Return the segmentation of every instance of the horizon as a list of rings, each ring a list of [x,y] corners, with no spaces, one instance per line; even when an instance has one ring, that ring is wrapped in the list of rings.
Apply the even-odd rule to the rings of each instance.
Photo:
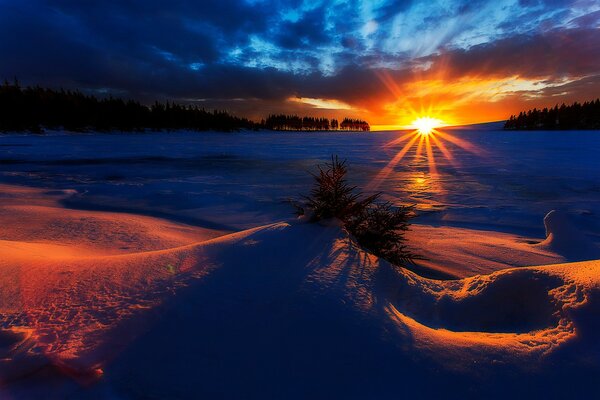
[[[443,121],[445,126],[468,125],[505,120],[521,111],[595,99],[600,91],[600,5],[593,1],[548,2],[531,0],[471,3],[466,1],[412,2],[282,2],[231,0],[198,4],[181,0],[166,6],[154,1],[124,3],[113,1],[91,4],[49,0],[20,1],[0,0],[0,32],[6,40],[0,40],[0,52],[12,55],[0,65],[0,77],[18,77],[23,84],[79,90],[92,94],[135,99],[143,103],[154,100],[193,104],[209,109],[221,109],[252,120],[279,113],[341,118],[345,116],[367,120],[374,130],[407,129],[418,117],[431,117]]]
[[[0,400],[7,399],[312,399],[379,400],[404,396],[422,399],[510,399],[535,394],[536,399],[600,399],[600,19],[600,0],[102,0],[0,0],[0,241]]]
[[[116,96],[111,93],[104,93],[100,94],[86,91],[79,88],[49,87],[43,87],[40,85],[32,84],[25,86],[15,77],[13,83],[9,83],[8,79],[4,79],[4,85],[21,89],[38,89],[55,91],[56,92],[65,90],[91,97],[97,100],[104,100],[113,99],[127,102],[132,101],[150,110],[156,104],[164,105],[169,104],[187,107],[196,106],[198,110],[203,110],[209,112],[224,112],[234,117],[245,118],[252,123],[257,124],[264,124],[265,120],[273,116],[280,116],[321,118],[334,121],[349,119],[355,117],[348,113],[341,116],[337,116],[331,117],[324,113],[318,114],[300,115],[294,112],[288,113],[274,113],[257,118],[253,118],[235,114],[226,109],[207,109],[196,104],[192,103],[180,103],[168,99],[163,102],[156,100],[144,102],[140,102],[138,99]],[[503,119],[463,123],[449,123],[443,120],[429,117],[427,113],[414,115],[417,118],[408,124],[402,125],[370,125],[369,121],[365,121],[370,127],[370,132],[380,132],[414,130],[420,130],[418,124],[419,120],[432,120],[433,124],[430,128],[448,128],[452,129],[471,126],[507,123],[514,117],[533,111],[544,111],[562,106],[570,107],[577,105],[583,105],[600,101],[600,98],[578,102],[576,101],[570,104],[561,103],[557,103],[553,106],[541,107],[534,107],[528,110],[522,110]]]

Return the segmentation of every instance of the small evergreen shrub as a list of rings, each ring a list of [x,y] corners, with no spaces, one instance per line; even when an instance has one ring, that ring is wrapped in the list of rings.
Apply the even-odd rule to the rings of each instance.
[[[326,162],[324,166],[318,165],[319,170],[318,174],[312,174],[315,180],[315,184],[309,195],[305,197],[306,202],[306,206],[312,213],[311,219],[315,221],[331,218],[337,218],[346,223],[356,216],[362,214],[365,210],[380,194],[376,194],[362,199],[360,193],[356,193],[356,186],[349,186],[345,178],[347,171],[345,160],[340,161],[337,156],[332,156],[331,164]]]
[[[374,254],[394,264],[402,264],[411,263],[420,257],[412,253],[405,244],[406,239],[404,235],[409,228],[411,219],[414,215],[414,208],[410,206],[403,206],[397,207],[388,202],[377,202],[381,193],[365,196],[354,186],[350,186],[346,179],[347,169],[345,160],[340,161],[337,156],[332,156],[331,162],[327,163],[323,166],[318,166],[319,172],[313,175],[315,182],[314,186],[309,195],[304,197],[306,205],[297,207],[299,216],[309,212],[309,218],[313,222],[331,218],[338,218],[350,234],[354,236],[359,245]]]
[[[388,202],[383,203],[373,203],[364,209],[363,213],[351,219],[346,226],[349,232],[353,234],[359,244],[372,253],[394,264],[399,265],[409,263],[413,263],[415,259],[421,258],[411,252],[405,244],[406,239],[404,233],[409,229],[410,221],[414,214],[413,206],[402,206],[396,207]]]

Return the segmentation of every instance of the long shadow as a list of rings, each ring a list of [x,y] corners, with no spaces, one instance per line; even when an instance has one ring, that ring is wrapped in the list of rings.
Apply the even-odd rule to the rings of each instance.
[[[105,368],[105,376],[96,389],[101,392],[107,388],[126,397],[138,397],[150,394],[159,397],[186,398],[341,398],[383,398],[395,395],[400,384],[403,394],[422,393],[423,387],[410,385],[411,381],[422,379],[430,374],[429,366],[416,364],[400,350],[398,344],[385,340],[384,324],[365,315],[334,293],[307,289],[307,275],[315,270],[310,266],[314,259],[325,262],[336,256],[329,246],[322,246],[330,237],[317,231],[312,235],[297,236],[285,230],[261,236],[258,243],[238,242],[219,256],[219,266],[207,276],[180,290],[165,303],[152,328],[134,340],[131,345]],[[440,388],[425,390],[440,395],[444,391]]]
[[[136,207],[117,206],[106,204],[100,204],[79,199],[67,198],[59,201],[60,204],[67,208],[78,210],[91,211],[98,211],[126,213],[141,215],[160,218],[208,229],[220,230],[228,232],[234,232],[239,229],[232,226],[215,222],[200,218],[195,217],[178,215],[166,212],[144,209]]]
[[[402,267],[424,278],[438,280],[458,280],[462,279],[455,275],[432,268],[418,264],[418,260],[414,263],[405,263]]]

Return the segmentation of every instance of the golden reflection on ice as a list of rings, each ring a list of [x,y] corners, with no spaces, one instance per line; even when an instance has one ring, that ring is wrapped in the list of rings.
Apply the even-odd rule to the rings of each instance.
[[[441,155],[455,168],[458,164],[450,149],[447,145],[447,142],[468,152],[476,154],[481,154],[481,150],[467,141],[449,133],[437,129],[425,130],[416,128],[413,132],[406,133],[384,145],[384,148],[396,147],[402,146],[399,150],[386,165],[374,178],[367,187],[368,190],[378,190],[381,185],[395,170],[397,166],[411,149],[415,148],[414,159],[417,163],[422,159],[426,159],[429,173],[428,178],[430,189],[437,192],[442,190],[434,149],[438,150]]]

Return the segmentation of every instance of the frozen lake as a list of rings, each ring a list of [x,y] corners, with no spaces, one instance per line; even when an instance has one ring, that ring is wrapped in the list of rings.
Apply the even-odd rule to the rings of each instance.
[[[415,204],[420,212],[418,222],[424,223],[507,231],[544,237],[542,218],[551,209],[561,209],[570,212],[580,227],[592,235],[600,231],[600,132],[575,131],[563,132],[510,132],[490,130],[457,130],[436,137],[441,145],[431,138],[429,152],[425,140],[420,150],[417,139],[397,163],[390,162],[399,156],[409,139],[393,144],[407,132],[337,133],[283,133],[269,132],[203,133],[189,132],[133,134],[50,134],[39,136],[11,134],[0,135],[0,181],[7,183],[75,190],[67,205],[71,207],[130,211],[167,217],[196,224],[232,229],[240,229],[289,218],[294,211],[287,201],[308,192],[313,181],[308,172],[334,154],[347,159],[350,167],[349,182],[383,192],[385,198],[396,203]]]

